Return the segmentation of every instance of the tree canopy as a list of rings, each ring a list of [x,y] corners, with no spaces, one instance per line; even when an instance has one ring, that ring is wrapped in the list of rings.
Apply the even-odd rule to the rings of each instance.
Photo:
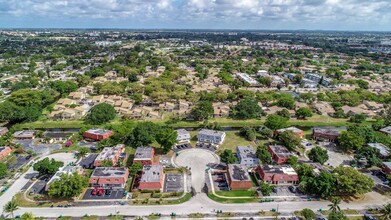
[[[7,174],[8,169],[6,165],[7,164],[5,164],[2,162],[0,162],[0,179],[4,178]]]
[[[285,131],[279,134],[278,135],[278,139],[281,143],[284,146],[290,150],[293,150],[298,149],[296,148],[300,146],[301,141],[300,137],[293,132],[291,131]]]
[[[169,152],[175,143],[176,143],[178,134],[174,129],[170,128],[161,128],[156,134],[156,141],[160,144],[163,149],[163,153],[165,153]]]
[[[341,195],[354,195],[358,194],[361,195],[371,191],[374,186],[374,182],[371,178],[351,167],[350,167],[339,166],[334,169],[333,174],[334,178],[336,179],[337,187],[337,192]]]
[[[286,127],[288,119],[284,117],[274,114],[269,114],[266,119],[265,126],[273,130],[281,129],[282,128]]]
[[[357,150],[361,149],[364,144],[364,137],[361,136],[350,131],[343,131],[339,137],[338,138],[338,143],[342,150],[346,151]]]
[[[72,173],[74,174],[61,174],[60,179],[56,180],[50,184],[48,195],[63,198],[69,198],[77,196],[82,192],[84,188],[88,186],[88,180],[87,178],[82,176],[77,173]]]
[[[100,124],[106,123],[112,120],[116,117],[116,112],[113,106],[110,105],[106,103],[102,103],[95,105],[91,110],[89,114],[87,115],[85,120],[87,123],[99,125]]]
[[[250,99],[248,98],[238,102],[238,104],[233,108],[232,113],[232,117],[235,119],[242,119],[240,120],[250,119],[259,118],[262,112],[262,110],[258,105],[258,104],[254,99]]]
[[[51,176],[55,174],[59,169],[59,168],[63,166],[64,164],[63,162],[54,160],[52,157],[52,159],[46,158],[37,162],[33,165],[33,169],[38,172],[40,176],[44,175],[48,175]]]
[[[256,152],[257,156],[262,163],[266,164],[270,164],[272,162],[271,157],[271,155],[269,151],[268,150],[266,145],[262,145],[258,146],[258,147]]]
[[[207,119],[213,115],[214,111],[212,104],[210,101],[200,101],[193,107],[190,113],[191,116],[196,120],[203,120]]]
[[[232,151],[233,150],[227,149],[225,149],[220,155],[221,162],[222,162],[229,164],[234,163],[238,160],[237,159],[234,155]]]
[[[311,149],[308,154],[310,160],[321,163],[323,165],[329,158],[328,153],[327,155],[327,150],[322,148],[318,146],[315,146],[317,147]]]

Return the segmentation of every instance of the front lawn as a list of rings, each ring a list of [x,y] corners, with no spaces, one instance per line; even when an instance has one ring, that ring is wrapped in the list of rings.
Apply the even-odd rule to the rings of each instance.
[[[216,191],[216,194],[221,196],[230,197],[253,197],[257,196],[257,192],[254,190],[231,190],[229,191]]]
[[[212,193],[208,193],[208,197],[213,200],[220,203],[259,203],[260,199],[256,198],[249,198],[231,199],[221,198],[216,196]]]

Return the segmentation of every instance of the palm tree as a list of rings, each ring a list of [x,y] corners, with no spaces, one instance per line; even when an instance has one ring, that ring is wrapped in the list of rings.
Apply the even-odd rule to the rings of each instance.
[[[391,218],[391,203],[387,203],[389,204],[384,205],[383,209],[381,211],[382,215],[382,219],[386,220],[390,220]]]
[[[5,204],[4,208],[3,208],[5,212],[10,213],[11,213],[12,218],[14,217],[14,213],[13,212],[18,209],[18,205],[15,199],[12,199],[12,200]]]
[[[328,210],[331,210],[333,212],[339,211],[341,210],[339,206],[339,205],[341,201],[342,200],[338,197],[333,197],[331,200],[331,204],[327,205],[331,208]]]
[[[20,217],[24,220],[34,220],[35,218],[31,212],[27,212],[25,213]]]

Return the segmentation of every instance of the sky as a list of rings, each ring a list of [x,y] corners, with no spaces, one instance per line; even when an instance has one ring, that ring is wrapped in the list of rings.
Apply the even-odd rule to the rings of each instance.
[[[0,0],[0,28],[107,28],[144,29],[245,29],[268,30],[296,30],[300,29],[315,30],[336,30],[391,31],[391,0]]]

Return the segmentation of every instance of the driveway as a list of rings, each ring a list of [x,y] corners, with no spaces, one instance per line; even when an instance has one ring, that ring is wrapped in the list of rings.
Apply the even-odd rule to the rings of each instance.
[[[205,171],[208,167],[208,165],[219,163],[219,157],[211,151],[207,150],[194,148],[195,149],[190,149],[184,150],[179,152],[179,154],[175,159],[174,163],[178,166],[185,167],[190,167],[192,175],[192,185],[196,193],[201,193],[205,183]]]

